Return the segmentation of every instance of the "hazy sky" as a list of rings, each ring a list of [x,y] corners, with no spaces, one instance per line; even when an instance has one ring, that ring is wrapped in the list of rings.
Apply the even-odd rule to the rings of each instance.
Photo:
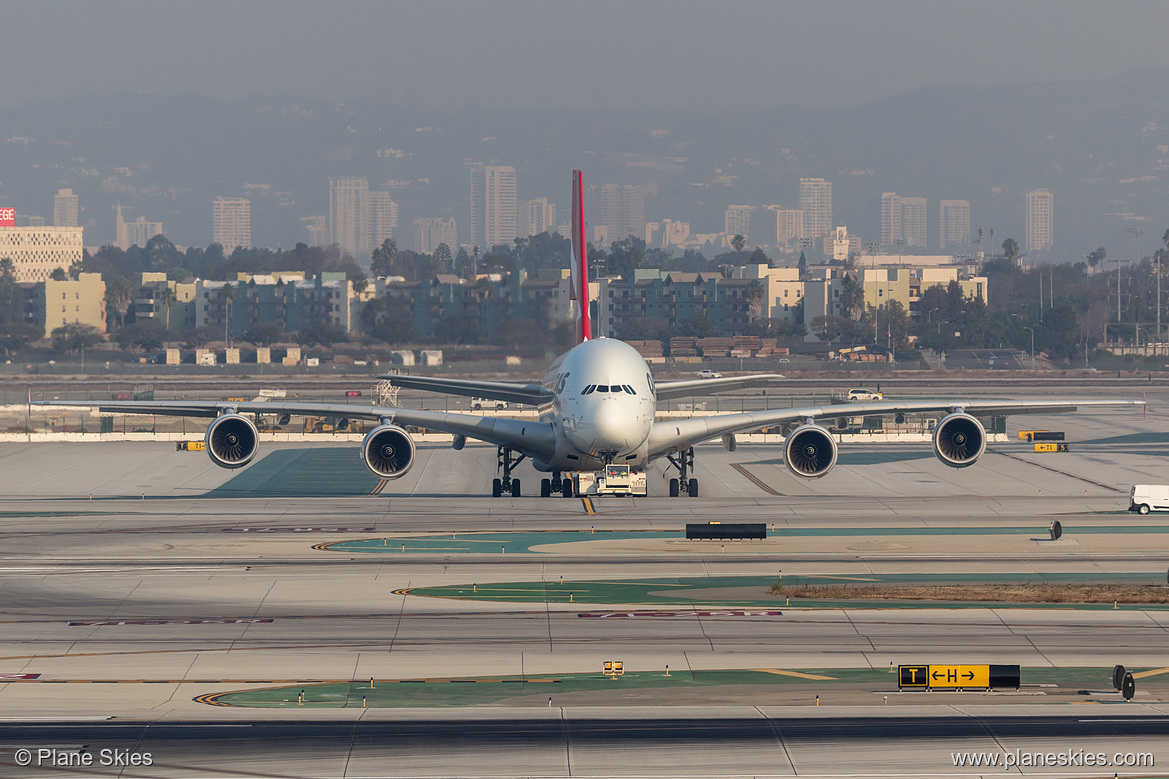
[[[928,85],[1018,83],[1111,76],[1132,68],[1166,66],[1169,3],[1164,0],[810,0],[795,2],[699,2],[695,0],[501,0],[474,2],[381,2],[270,0],[104,0],[87,2],[9,0],[2,9],[5,34],[0,61],[6,76],[0,106],[88,93],[145,90],[232,98],[272,91],[344,99],[379,94],[435,105],[631,107],[735,109],[795,104],[813,107],[853,105]]]

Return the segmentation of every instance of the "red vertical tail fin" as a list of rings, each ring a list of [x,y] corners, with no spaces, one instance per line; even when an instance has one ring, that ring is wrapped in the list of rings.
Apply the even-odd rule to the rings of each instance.
[[[581,171],[577,170],[573,172],[572,199],[572,254],[571,277],[572,283],[571,298],[577,301],[577,344],[592,339],[587,256],[587,243],[585,239],[585,224],[583,200],[583,176]]]

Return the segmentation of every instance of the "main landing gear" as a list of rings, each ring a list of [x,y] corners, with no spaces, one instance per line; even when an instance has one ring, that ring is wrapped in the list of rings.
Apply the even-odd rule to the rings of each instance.
[[[667,455],[667,460],[679,471],[679,477],[669,479],[669,497],[677,497],[683,492],[690,497],[699,497],[699,488],[697,478],[688,478],[688,474],[694,468],[694,449],[691,447],[674,455]]]
[[[492,497],[501,497],[506,491],[512,497],[517,498],[521,496],[521,489],[520,480],[511,478],[511,471],[526,458],[524,454],[514,455],[509,447],[499,446],[497,457],[497,471],[502,470],[503,478],[494,478],[492,484]]]
[[[553,475],[551,479],[546,478],[541,480],[541,497],[549,497],[554,493],[559,493],[566,498],[571,498],[573,495],[573,482],[571,477],[566,477],[562,478],[560,471],[553,471]]]

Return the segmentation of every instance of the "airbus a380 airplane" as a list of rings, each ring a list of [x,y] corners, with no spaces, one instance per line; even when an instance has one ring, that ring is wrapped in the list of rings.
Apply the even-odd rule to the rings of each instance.
[[[972,402],[960,400],[867,403],[725,414],[680,420],[655,420],[656,401],[762,385],[781,376],[769,374],[655,384],[650,368],[638,352],[620,340],[592,336],[589,309],[582,174],[574,170],[572,198],[572,286],[577,318],[577,345],[556,359],[539,385],[411,376],[385,376],[398,386],[538,406],[539,421],[386,407],[311,403],[205,401],[179,402],[125,401],[99,402],[48,402],[43,405],[85,406],[111,412],[214,417],[205,434],[206,451],[217,466],[233,469],[248,465],[258,452],[259,434],[249,414],[314,415],[379,421],[361,443],[360,457],[370,471],[387,481],[406,475],[417,456],[407,425],[453,434],[453,448],[461,451],[468,437],[498,446],[499,477],[493,481],[493,495],[521,496],[520,483],[512,471],[524,458],[552,478],[541,480],[541,496],[574,494],[575,486],[568,474],[597,472],[612,464],[622,464],[639,473],[664,457],[679,473],[670,482],[670,495],[698,496],[699,484],[692,474],[695,444],[721,437],[728,450],[735,447],[734,435],[775,426],[788,427],[782,453],[788,469],[799,478],[818,478],[828,473],[837,461],[837,443],[822,421],[847,416],[893,416],[911,412],[940,414],[933,433],[933,452],[944,464],[960,468],[973,464],[986,450],[986,432],[976,416],[1075,411],[1078,406],[1139,405],[1136,401],[1006,401]]]

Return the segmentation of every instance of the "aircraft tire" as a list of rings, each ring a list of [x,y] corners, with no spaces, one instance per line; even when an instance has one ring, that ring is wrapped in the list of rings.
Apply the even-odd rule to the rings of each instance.
[[[502,497],[502,483],[500,479],[496,478],[497,479],[493,479],[492,486],[492,497]]]
[[[513,479],[511,485],[511,497],[516,498],[521,497],[521,488],[519,479]]]
[[[671,478],[669,482],[669,497],[678,497],[680,493],[680,484],[678,478]]]
[[[688,487],[687,492],[690,497],[699,497],[699,491],[698,480],[695,478],[691,478],[688,483]]]
[[[551,481],[548,479],[541,479],[540,494],[542,498],[550,497],[551,493]]]
[[[565,478],[562,482],[562,496],[566,498],[573,498],[573,480],[570,478]]]

